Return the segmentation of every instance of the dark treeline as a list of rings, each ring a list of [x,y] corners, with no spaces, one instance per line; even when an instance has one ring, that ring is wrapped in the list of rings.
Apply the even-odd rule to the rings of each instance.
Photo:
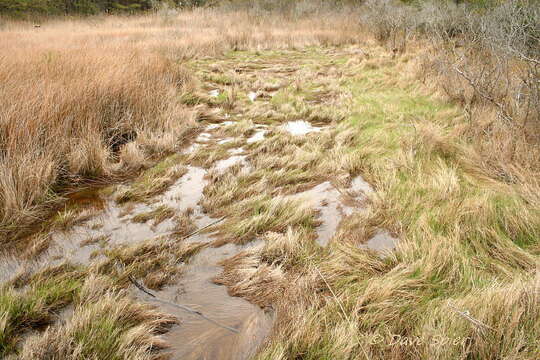
[[[239,5],[247,5],[254,2],[265,3],[266,7],[278,9],[291,6],[300,1],[310,1],[308,0],[0,0],[0,15],[5,15],[18,17],[22,16],[43,15],[53,15],[74,14],[89,15],[103,13],[120,13],[144,11],[165,6],[172,7],[186,7],[232,3]],[[481,5],[485,5],[498,2],[500,0],[435,0],[435,2],[472,3]],[[337,3],[356,3],[361,4],[365,0],[328,0]],[[411,4],[423,2],[425,0],[401,0],[402,2]]]
[[[0,0],[0,14],[16,16],[33,15],[37,14],[42,15],[82,14],[94,14],[110,12],[113,13],[143,11],[162,6],[169,6],[173,7],[182,6],[198,6],[203,4],[205,0],[104,0]]]

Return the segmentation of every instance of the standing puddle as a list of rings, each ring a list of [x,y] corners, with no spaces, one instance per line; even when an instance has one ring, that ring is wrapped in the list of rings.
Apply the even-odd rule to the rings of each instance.
[[[207,132],[209,130],[212,130],[220,127],[222,125],[218,123],[213,123],[215,124],[209,124],[206,128]]]
[[[219,144],[221,145],[224,144],[231,142],[235,139],[231,138],[224,138],[226,139],[219,140],[218,143]]]
[[[379,230],[372,238],[365,243],[360,245],[360,247],[367,248],[380,252],[384,252],[386,251],[393,250],[396,246],[398,239],[392,236],[388,231],[384,230]]]
[[[206,174],[206,170],[198,167],[188,166],[188,172],[183,176],[173,185],[166,191],[162,197],[161,202],[165,204],[181,210],[185,210],[190,208],[195,209],[201,199],[203,190],[207,183],[204,177]]]
[[[171,186],[169,190],[163,194],[160,203],[171,207],[180,211],[185,211],[189,209],[193,210],[192,218],[197,226],[200,227],[206,226],[215,220],[206,215],[198,204],[202,197],[203,188],[207,185],[207,181],[204,178],[207,172],[204,168],[189,166],[186,174],[179,179],[175,184]]]
[[[193,209],[193,216],[196,226],[201,227],[207,225],[214,220],[204,214],[198,205],[201,198],[203,189],[206,185],[204,178],[206,171],[201,168],[189,166],[187,173],[183,176],[160,197],[158,202],[152,205],[141,203],[128,205],[129,209],[118,206],[114,201],[101,199],[98,193],[94,191],[95,204],[99,204],[99,215],[94,216],[86,223],[76,226],[68,231],[56,231],[51,234],[52,240],[51,247],[42,255],[52,265],[67,260],[77,263],[89,264],[94,253],[104,248],[113,248],[119,245],[129,245],[134,244],[163,235],[169,234],[175,223],[169,218],[155,226],[151,220],[145,223],[138,223],[131,221],[135,215],[148,212],[160,205],[166,205],[181,211]],[[87,201],[88,194],[84,193],[84,200]]]
[[[282,126],[283,129],[293,135],[298,136],[305,135],[311,132],[319,132],[324,128],[320,127],[315,127],[311,125],[312,124],[306,121],[300,120],[298,121],[290,121],[286,123],[286,124]]]
[[[145,204],[137,204],[128,212],[109,199],[101,213],[84,224],[76,226],[68,231],[55,231],[51,235],[53,241],[51,246],[43,256],[52,260],[51,265],[64,260],[68,260],[76,263],[87,264],[91,261],[93,253],[103,248],[111,248],[118,245],[126,245],[140,242],[167,233],[172,224],[170,220],[166,220],[155,226],[150,221],[146,223],[136,223],[131,220],[135,214],[151,211],[152,207]]]
[[[350,190],[354,192],[358,195],[362,193],[364,194],[368,194],[373,192],[373,190],[372,186],[363,179],[362,176],[359,175],[352,179],[351,184]]]
[[[198,143],[193,143],[193,144],[186,148],[182,153],[185,154],[190,154],[197,150],[200,146],[200,144]]]
[[[197,142],[207,142],[211,139],[212,135],[210,133],[204,132],[200,134],[199,135],[196,139]]]
[[[351,185],[347,190],[347,196],[339,191],[328,181],[322,183],[316,186],[311,189],[295,195],[293,197],[305,197],[319,213],[318,219],[322,222],[316,229],[318,245],[326,246],[338,229],[344,215],[349,216],[353,214],[355,210],[358,210],[360,205],[359,200],[368,193],[373,192],[372,188],[361,176],[357,176],[351,181]],[[387,231],[379,230],[374,237],[364,244],[359,245],[362,247],[371,249],[380,252],[394,249],[398,240],[390,235]]]
[[[218,161],[215,165],[215,169],[220,172],[223,172],[232,166],[239,163],[244,165],[248,165],[245,159],[247,157],[244,155],[235,155],[226,159]]]
[[[241,298],[229,296],[226,287],[212,282],[222,270],[218,263],[237,254],[247,247],[228,244],[218,248],[206,247],[193,257],[185,266],[177,284],[167,287],[156,293],[157,296],[171,302],[187,305],[220,324],[237,329],[238,333],[232,332],[202,318],[166,304],[154,303],[151,298],[137,291],[135,295],[143,301],[153,303],[161,310],[178,317],[180,324],[174,327],[167,333],[162,336],[170,346],[171,359],[226,359],[234,360],[251,358],[267,336],[272,326],[272,318],[257,306]],[[204,214],[199,203],[203,195],[203,190],[207,183],[205,179],[206,170],[198,167],[189,166],[187,173],[158,198],[158,202],[150,206],[143,204],[134,205],[129,214],[123,214],[123,210],[112,201],[104,202],[102,214],[69,232],[54,234],[54,239],[57,244],[46,258],[48,263],[51,259],[63,260],[67,259],[85,264],[90,262],[92,252],[102,246],[110,248],[120,244],[131,244],[169,233],[172,223],[165,221],[156,227],[146,224],[133,223],[130,219],[139,213],[148,211],[159,205],[166,205],[181,211],[192,209],[197,227],[201,228],[217,220]],[[203,232],[183,241],[208,243],[214,240],[211,235]],[[19,268],[19,264],[14,261],[1,272],[9,272],[11,268]],[[95,243],[87,241],[92,238],[96,238]]]
[[[237,155],[243,153],[244,151],[243,147],[239,147],[241,148],[233,148],[228,150],[229,153],[233,155]]]
[[[262,129],[258,129],[250,138],[247,139],[247,144],[252,143],[260,141],[264,139],[265,135],[267,132],[267,130]]]
[[[254,102],[257,98],[258,97],[258,93],[252,91],[247,94],[249,95],[247,95],[251,102]]]
[[[340,199],[341,193],[331,185],[331,183],[327,181],[320,184],[311,189],[294,196],[298,196],[307,197],[315,208],[315,209],[319,211],[319,220],[323,223],[316,229],[318,236],[317,242],[322,246],[326,246],[328,242],[332,237],[336,231],[342,218],[342,212],[344,207],[341,203]]]

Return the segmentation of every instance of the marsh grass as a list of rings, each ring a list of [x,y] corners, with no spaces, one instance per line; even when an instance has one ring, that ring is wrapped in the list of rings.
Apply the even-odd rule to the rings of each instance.
[[[414,359],[420,357],[454,358],[463,356],[490,357],[500,354],[518,354],[518,358],[528,359],[538,355],[532,323],[538,323],[538,314],[531,305],[538,302],[538,262],[536,240],[540,223],[536,197],[528,191],[536,182],[527,180],[510,185],[482,170],[482,158],[475,153],[474,139],[456,136],[466,123],[459,109],[411,84],[405,85],[398,74],[408,67],[398,61],[382,61],[376,68],[369,68],[347,83],[356,102],[348,122],[358,130],[351,145],[357,148],[362,159],[360,171],[377,190],[366,211],[346,220],[331,245],[327,257],[319,260],[321,271],[337,295],[336,300],[304,307],[283,308],[284,319],[289,319],[259,358],[264,359],[289,358],[301,354],[308,358],[387,358]],[[355,246],[370,236],[380,226],[399,234],[400,240],[396,252],[383,258]],[[421,346],[393,341],[396,335],[412,340],[420,339]],[[490,329],[476,325],[459,314],[465,311]],[[455,344],[432,346],[438,337],[455,340]],[[338,302],[346,309],[348,318],[340,317]],[[515,316],[510,327],[498,319]],[[502,342],[496,340],[497,335],[511,340]],[[348,337],[348,342],[342,342],[340,336]],[[373,336],[379,336],[383,339],[375,342]],[[505,299],[496,295],[506,293]]]
[[[21,353],[21,359],[49,358],[62,359],[85,359],[92,357],[115,359],[129,358],[134,359],[154,359],[158,358],[156,350],[166,347],[158,335],[177,322],[174,318],[156,311],[151,306],[134,302],[128,299],[122,291],[114,288],[106,278],[91,275],[84,283],[80,291],[80,295],[72,315],[65,323],[58,323],[50,327],[43,333],[32,335],[23,346]]]
[[[97,235],[99,236],[89,237],[82,241],[81,240],[80,246],[87,246],[96,244],[103,248],[109,243],[110,239],[110,235]]]
[[[538,357],[538,323],[540,207],[536,149],[502,125],[489,105],[460,108],[459,104],[417,80],[430,50],[420,41],[394,51],[378,46],[349,11],[314,12],[306,5],[306,17],[281,17],[259,8],[222,13],[212,8],[187,11],[166,20],[153,16],[99,19],[99,27],[83,21],[49,22],[40,31],[9,22],[1,31],[15,57],[0,57],[0,79],[8,96],[2,100],[1,165],[2,234],[10,234],[58,200],[58,190],[65,185],[145,169],[154,160],[184,146],[201,128],[195,121],[221,122],[227,110],[237,123],[215,133],[245,139],[253,134],[256,123],[271,126],[264,140],[244,145],[250,171],[234,166],[221,173],[209,170],[201,206],[211,216],[228,216],[217,228],[222,238],[212,245],[261,239],[265,242],[222,262],[224,270],[214,281],[227,286],[230,293],[276,310],[275,327],[257,359],[334,359],[503,358],[532,359]],[[162,355],[153,351],[164,345],[156,336],[175,320],[131,300],[124,290],[128,274],[142,279],[146,286],[158,289],[177,280],[184,262],[206,245],[180,241],[195,228],[188,212],[172,218],[178,225],[170,239],[152,239],[137,245],[102,250],[106,256],[70,283],[62,274],[74,271],[50,271],[38,279],[30,272],[21,274],[2,287],[0,319],[2,352],[27,359],[50,356],[61,359],[100,357],[147,359]],[[326,249],[316,245],[317,212],[295,195],[329,179],[342,187],[360,173],[374,188],[363,209],[346,218]],[[227,148],[212,141],[205,153],[171,156],[116,191],[117,202],[151,202],[186,172],[183,162],[211,167]],[[359,246],[381,227],[400,237],[396,250],[382,255]],[[296,138],[277,128],[282,122],[298,119],[331,126],[320,133]],[[51,326],[29,338],[17,354],[18,334],[26,331],[21,318]],[[64,323],[51,324],[51,311],[74,303],[74,315]],[[37,45],[62,36],[69,32],[64,45]],[[47,81],[32,89],[36,72],[47,74]],[[485,115],[485,123],[471,122],[469,111]],[[431,346],[437,337],[452,340],[452,345]],[[31,102],[21,111],[23,95],[30,87]],[[66,212],[59,223],[69,225],[76,216]],[[220,99],[207,97],[208,89],[220,89]],[[395,335],[414,341],[396,344]],[[245,94],[261,91],[253,102]],[[345,46],[362,40],[362,46]]]
[[[132,217],[131,221],[138,223],[145,223],[151,220],[153,221],[153,226],[158,225],[167,219],[174,217],[176,213],[175,209],[171,208],[170,206],[164,205],[160,205],[154,209],[146,212],[139,213],[133,217]]]
[[[166,285],[175,281],[181,273],[182,267],[182,263],[186,262],[206,245],[199,243],[189,243],[166,237],[149,240],[136,245],[118,247],[113,249],[106,249],[102,252],[107,256],[107,260],[96,265],[96,272],[103,274],[107,274],[113,276],[118,284],[124,286],[130,284],[129,280],[129,276],[143,279],[145,285],[152,289],[159,289]]]
[[[75,268],[70,266],[59,266],[55,268],[48,268],[31,276],[23,283],[27,286],[22,289],[18,288],[19,282],[15,281],[10,284],[2,284],[0,299],[0,331],[0,355],[4,356],[14,351],[22,333],[30,329],[37,329],[42,328],[54,321],[56,312],[74,300],[82,285],[81,278],[82,274]]]
[[[26,359],[43,358],[68,359],[78,358],[83,359],[98,356],[102,358],[120,358],[152,359],[161,356],[156,351],[166,346],[158,336],[178,321],[174,317],[158,312],[151,306],[135,301],[124,288],[128,285],[127,276],[143,277],[146,285],[156,290],[173,281],[181,268],[177,260],[186,261],[205,245],[178,243],[161,239],[128,248],[119,248],[114,251],[103,250],[109,257],[87,267],[75,266],[68,263],[35,269],[29,268],[17,274],[1,286],[0,301],[1,326],[0,355],[7,358],[22,358]],[[122,269],[117,268],[118,263],[123,264]]]
[[[505,355],[528,359],[537,355],[535,324],[539,317],[533,305],[538,303],[537,267],[539,216],[535,192],[537,175],[531,168],[514,170],[527,176],[514,177],[511,183],[488,170],[474,137],[469,136],[472,125],[463,110],[432,89],[417,83],[414,78],[420,64],[410,60],[424,51],[418,47],[399,57],[371,43],[368,57],[355,58],[355,50],[341,55],[341,68],[327,79],[338,83],[342,93],[333,92],[333,98],[342,99],[345,106],[341,116],[330,121],[335,127],[307,138],[296,138],[275,129],[264,139],[244,146],[251,169],[247,174],[231,169],[222,174],[210,172],[202,206],[211,213],[230,216],[219,230],[232,241],[244,242],[260,237],[264,243],[223,262],[224,271],[215,281],[226,286],[232,294],[244,297],[261,306],[273,306],[279,315],[272,337],[257,358],[262,359],[317,358],[383,358],[412,359],[433,357],[449,359],[468,356],[481,358]],[[289,227],[275,227],[269,216],[281,225],[301,214],[300,205],[286,206],[287,218],[280,218],[281,211],[272,211],[271,203],[284,194],[294,194],[327,179],[346,187],[352,177],[360,174],[376,189],[362,204],[366,207],[345,218],[327,249],[322,249],[313,243],[316,223],[292,222]],[[276,125],[288,119],[296,105],[312,98],[308,91],[327,94],[316,86],[299,88],[292,85],[280,91],[274,103],[251,103],[239,117],[269,112]],[[396,251],[382,255],[359,246],[371,238],[381,227],[400,237]],[[225,130],[227,136],[250,136],[255,123],[248,120]],[[249,72],[262,70],[266,61],[262,60]],[[250,53],[239,54],[238,60],[250,59]],[[513,319],[509,327],[497,319]],[[333,111],[332,104],[316,112]],[[498,341],[498,336],[508,336],[512,341]],[[275,54],[259,52],[275,61]],[[468,313],[478,324],[464,317]],[[396,343],[396,335],[406,340]],[[507,291],[506,300],[498,296]],[[319,53],[317,61],[326,62]],[[263,199],[275,196],[269,203]]]
[[[172,220],[173,220],[175,224],[172,230],[172,234],[171,234],[174,239],[182,239],[196,230],[197,228],[191,217],[192,209],[187,210],[174,216]]]
[[[115,201],[120,204],[137,201],[150,202],[153,197],[164,192],[177,180],[187,172],[187,168],[180,164],[183,155],[176,154],[166,158],[154,166],[140,174],[131,184],[119,186],[114,195]]]
[[[114,151],[128,134],[135,132],[142,136],[144,131],[171,131],[181,123],[173,124],[170,119],[163,120],[164,112],[171,111],[173,90],[181,87],[187,76],[157,56],[151,56],[144,61],[138,61],[126,54],[126,58],[113,55],[101,57],[99,50],[84,49],[78,53],[61,49],[49,50],[34,46],[32,56],[28,56],[26,46],[31,46],[32,42],[17,46],[13,39],[17,35],[5,35],[3,49],[10,49],[10,56],[2,57],[2,120],[1,124],[2,154],[2,197],[2,236],[12,232],[14,236],[25,229],[22,225],[39,216],[48,204],[60,199],[55,193],[60,187],[88,179],[103,179],[118,173]],[[159,146],[156,138],[147,135],[148,147],[156,152]],[[34,74],[45,74],[46,80],[36,85]],[[32,99],[21,103],[13,99]],[[32,41],[40,41],[38,36]]]
[[[249,240],[268,231],[283,231],[289,226],[298,226],[309,229],[313,228],[316,224],[315,213],[311,208],[302,201],[278,197],[272,198],[265,196],[255,196],[255,197],[245,200],[234,205],[231,210],[231,214],[235,214],[235,217],[230,218],[219,228],[224,230],[233,236],[234,242],[241,243]]]

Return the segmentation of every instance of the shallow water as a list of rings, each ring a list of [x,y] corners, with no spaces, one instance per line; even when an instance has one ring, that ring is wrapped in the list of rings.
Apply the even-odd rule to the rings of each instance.
[[[316,228],[317,236],[318,234],[317,241],[319,245],[326,246],[335,233],[342,218],[341,211],[342,205],[339,199],[341,194],[328,181],[320,184],[307,191],[298,194],[295,196],[301,196],[306,198],[319,213],[318,219],[322,223]]]
[[[337,231],[344,216],[354,216],[355,211],[361,210],[361,201],[368,194],[373,191],[372,187],[359,175],[352,180],[349,188],[344,191],[340,191],[336,188],[328,181],[322,183],[306,191],[293,195],[295,197],[299,197],[306,198],[314,209],[318,211],[318,215],[317,219],[322,223],[315,229],[317,234],[317,243],[322,246],[326,246]],[[388,231],[380,230],[370,240],[365,243],[360,245],[360,247],[367,248],[380,252],[384,252],[394,249],[399,239],[395,238]]]
[[[192,166],[187,166],[188,171],[160,197],[160,202],[167,205],[172,206],[182,211],[190,208],[195,209],[202,197],[202,192],[207,183],[207,182],[204,178],[207,172],[203,168]]]
[[[351,184],[350,190],[351,190],[356,193],[363,194],[368,194],[373,192],[374,191],[371,185],[365,181],[361,175],[359,175],[352,179]]]
[[[52,245],[44,255],[49,258],[55,259],[54,264],[62,260],[68,260],[75,263],[87,264],[91,261],[91,254],[100,249],[102,244],[109,248],[119,245],[126,245],[135,244],[168,233],[172,223],[169,219],[157,225],[153,225],[152,221],[145,223],[136,223],[131,220],[134,215],[153,210],[152,206],[144,204],[137,204],[128,211],[124,208],[120,207],[113,201],[107,201],[107,205],[103,211],[89,221],[68,231],[57,231],[52,233]],[[99,243],[85,243],[100,237],[107,237]]]
[[[212,135],[210,133],[204,132],[202,133],[200,133],[198,137],[196,139],[197,142],[201,142],[203,143],[207,142],[211,139]]]
[[[199,317],[174,307],[160,303],[156,304],[160,309],[178,317],[181,322],[162,337],[172,346],[169,350],[172,359],[248,359],[264,339],[271,327],[271,319],[258,307],[241,298],[229,296],[225,286],[216,285],[212,281],[222,270],[218,263],[240,252],[244,247],[228,244],[218,248],[207,247],[192,258],[185,266],[179,282],[156,293],[157,296],[169,301],[186,305],[201,312],[206,316],[225,325],[238,329],[240,333],[236,334]],[[161,202],[180,210],[193,209],[193,216],[198,227],[201,228],[216,221],[202,212],[199,202],[202,198],[204,187],[208,184],[205,179],[206,169],[189,166],[186,174],[180,179],[163,195]],[[212,234],[202,232],[184,241],[207,243],[213,241]],[[151,298],[146,297],[145,301],[151,302]]]
[[[235,155],[243,153],[244,151],[243,147],[239,147],[241,148],[233,148],[228,150],[229,153],[233,155]]]
[[[395,249],[397,243],[399,239],[392,236],[388,231],[384,230],[379,230],[372,238],[365,243],[360,245],[362,247],[368,248],[379,252],[383,252]]]
[[[247,139],[247,144],[252,143],[260,141],[264,139],[267,132],[267,130],[262,129],[258,129],[250,138]]]
[[[178,317],[181,323],[162,336],[171,346],[168,351],[173,359],[249,359],[265,338],[272,326],[272,317],[258,307],[241,298],[228,296],[226,287],[213,283],[213,279],[222,271],[219,262],[235,255],[247,247],[228,244],[217,248],[207,247],[193,257],[185,266],[178,282],[155,294],[165,300],[186,305],[201,312],[206,316],[224,325],[238,329],[239,333],[234,333],[205,320],[200,317],[166,304],[152,302],[151,298],[134,289],[131,291],[142,301],[153,303],[161,310]],[[91,244],[81,247],[82,242],[92,236],[107,235],[109,239],[104,246],[111,247],[121,244],[131,244],[168,233],[173,224],[168,220],[157,226],[130,222],[131,218],[139,213],[148,211],[159,205],[166,205],[181,211],[191,210],[196,225],[200,228],[212,223],[216,220],[203,213],[199,203],[203,195],[203,189],[207,185],[206,170],[198,167],[188,166],[188,171],[151,205],[137,204],[128,213],[111,200],[105,202],[102,214],[68,232],[59,232],[54,234],[54,244],[45,257],[48,262],[67,260],[87,264],[91,261],[91,253],[100,248],[100,244]],[[183,241],[208,243],[214,240],[211,234],[203,232]],[[0,268],[0,276],[22,266],[14,259]],[[234,160],[243,160],[244,156],[236,156],[230,163]]]
[[[220,261],[233,256],[243,249],[239,246],[228,244],[218,248],[206,248],[194,257],[186,267],[181,282],[158,293],[158,296],[190,307],[201,312],[206,316],[223,325],[237,329],[240,333],[235,333],[214,324],[200,317],[176,308],[164,305],[162,309],[180,318],[180,324],[174,327],[163,337],[171,347],[169,351],[172,359],[186,359],[190,360],[201,359],[249,359],[255,352],[269,332],[272,324],[272,318],[258,307],[241,298],[228,296],[226,287],[214,284],[212,280],[221,272],[221,268],[216,264]]]
[[[220,144],[225,144],[230,142],[234,140],[233,138],[226,138],[224,139],[220,140],[219,139],[218,144],[222,145]]]
[[[246,155],[235,155],[226,159],[218,161],[214,166],[217,171],[222,172],[223,172],[232,166],[239,163],[245,165],[247,165],[246,159]]]
[[[312,126],[309,122],[301,120],[297,120],[299,121],[290,121],[286,123],[286,124],[282,126],[283,129],[293,135],[298,136],[305,135],[311,132],[319,132],[324,128],[320,127],[316,127]]]
[[[215,123],[214,124],[210,124],[207,126],[206,127],[207,132],[208,130],[212,130],[220,127],[221,125],[219,123]]]
[[[201,145],[202,144],[197,143],[193,143],[182,152],[184,154],[190,154],[196,151]]]
[[[204,178],[206,170],[196,167],[188,166],[188,172],[183,176],[164,193],[157,198],[155,203],[151,205],[142,203],[132,204],[122,207],[111,199],[105,200],[95,190],[92,196],[86,192],[83,199],[87,206],[92,207],[97,204],[103,207],[99,213],[83,224],[74,227],[68,231],[55,231],[51,233],[51,246],[41,255],[44,260],[43,265],[52,265],[57,264],[65,260],[86,265],[90,263],[94,254],[103,248],[113,248],[119,245],[132,245],[170,233],[175,224],[170,218],[154,226],[152,219],[145,223],[138,223],[131,221],[135,215],[151,211],[161,205],[166,205],[181,211],[192,209],[194,221],[198,227],[206,226],[213,220],[204,214],[198,205],[207,182]],[[78,199],[80,195],[73,195]]]
[[[247,95],[251,102],[254,102],[257,98],[258,97],[258,93],[252,91],[247,94],[249,95]]]
[[[213,281],[221,272],[220,262],[237,254],[247,246],[227,244],[218,248],[206,247],[185,264],[177,283],[155,293],[165,300],[185,305],[202,312],[206,316],[224,325],[239,329],[237,334],[175,307],[159,303],[154,304],[161,310],[178,317],[181,323],[162,336],[171,347],[168,351],[172,359],[217,359],[230,360],[251,358],[270,332],[274,317],[242,298],[228,296],[226,286],[217,285]],[[154,226],[151,220],[147,223],[133,223],[132,218],[137,214],[149,211],[160,205],[166,205],[180,212],[189,210],[198,229],[217,221],[204,213],[199,203],[203,196],[203,190],[207,184],[205,168],[187,166],[188,171],[152,204],[134,204],[128,211],[111,200],[98,197],[91,193],[74,194],[74,201],[78,201],[95,210],[99,210],[99,215],[67,232],[54,232],[52,245],[43,258],[50,264],[66,260],[87,264],[92,261],[92,254],[104,247],[111,248],[124,244],[133,244],[160,236],[169,234],[174,225],[171,219]],[[318,212],[317,242],[322,246],[326,246],[335,234],[344,216],[349,215],[360,208],[359,201],[349,201],[363,198],[374,189],[359,176],[352,179],[349,189],[339,190],[328,181],[296,195],[305,198]],[[397,240],[387,232],[381,230],[371,239],[360,246],[383,252],[394,248]],[[245,164],[244,170],[250,170],[242,147],[227,150],[233,156],[216,162],[214,168],[221,173],[237,163]],[[292,121],[282,125],[283,129],[296,136],[321,131],[321,127],[315,127],[305,121]],[[215,132],[208,132],[232,121],[219,124],[210,124],[184,152],[189,153],[200,147],[207,146]],[[246,142],[253,143],[264,139],[269,130],[267,125],[256,125],[254,133]],[[203,232],[183,241],[209,243],[215,240],[212,233]],[[17,261],[8,261],[0,267],[0,279],[21,266]],[[144,302],[152,302],[151,298],[133,289],[133,293]],[[104,235],[108,238],[100,242],[84,244],[88,240]],[[217,142],[223,144],[235,140],[229,137]]]

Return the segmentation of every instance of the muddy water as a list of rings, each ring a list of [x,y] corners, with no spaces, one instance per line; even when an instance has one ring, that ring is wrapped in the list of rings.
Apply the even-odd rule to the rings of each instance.
[[[162,337],[171,345],[169,352],[172,359],[249,359],[261,344],[270,330],[273,318],[258,307],[241,298],[229,296],[226,287],[214,284],[213,280],[223,269],[217,264],[243,250],[247,247],[228,244],[218,248],[207,247],[191,259],[185,266],[181,277],[177,283],[155,294],[162,299],[188,306],[201,312],[206,316],[221,324],[237,329],[238,333],[222,328],[200,317],[171,306],[153,302],[161,310],[178,317],[181,322]],[[216,220],[204,214],[199,204],[203,194],[203,190],[207,183],[205,179],[206,170],[198,167],[188,166],[188,171],[160,197],[154,205],[136,204],[128,214],[112,201],[105,202],[102,214],[68,232],[58,232],[53,235],[55,245],[50,250],[46,258],[59,262],[68,259],[74,262],[86,264],[91,261],[91,254],[102,246],[111,247],[122,244],[130,244],[167,234],[172,224],[166,221],[158,226],[134,223],[130,220],[134,215],[151,210],[154,206],[165,205],[170,206],[180,211],[191,209],[196,225],[200,228],[212,223]],[[210,242],[214,240],[211,234],[202,233],[185,240],[191,242]],[[100,243],[81,245],[86,239],[107,234],[107,240]],[[134,295],[142,301],[153,303],[152,299],[133,289]],[[1,272],[8,272],[19,265],[14,260]]]
[[[239,147],[241,148],[233,148],[228,150],[229,153],[233,155],[237,155],[243,153],[244,151],[243,147]]]
[[[366,195],[371,193],[374,191],[370,184],[365,181],[362,176],[359,175],[352,179],[351,184],[350,190],[351,190],[356,193],[355,195],[357,196],[362,195]]]
[[[183,176],[164,193],[160,200],[161,203],[166,205],[173,206],[177,209],[182,210],[186,210],[190,208],[194,210],[198,207],[198,204],[202,196],[202,192],[207,183],[207,182],[204,178],[207,171],[200,167],[188,166],[187,169],[188,169],[187,173]]]
[[[355,211],[361,210],[361,204],[359,201],[363,200],[373,189],[360,175],[351,180],[350,188],[340,191],[328,181],[322,183],[309,190],[293,195],[295,197],[301,197],[305,199],[318,211],[318,218],[320,225],[316,228],[317,238],[317,243],[322,246],[326,246],[337,231],[344,216],[354,216]],[[362,248],[367,248],[382,253],[395,249],[398,239],[394,237],[386,230],[379,229],[373,237],[363,244],[358,245]]]
[[[246,360],[251,358],[270,332],[273,322],[272,315],[241,298],[229,296],[225,286],[216,285],[213,280],[222,270],[220,262],[237,254],[249,245],[241,246],[229,244],[216,248],[208,246],[186,263],[178,282],[155,293],[158,297],[168,301],[188,306],[223,325],[237,329],[237,334],[195,315],[172,306],[153,302],[161,310],[177,316],[181,323],[162,336],[170,346],[168,352],[172,359],[197,360],[201,359]],[[132,205],[128,212],[111,200],[92,198],[92,194],[78,194],[78,200],[99,211],[100,215],[68,232],[54,232],[53,244],[44,257],[48,263],[60,262],[66,259],[85,264],[93,261],[93,254],[98,250],[124,244],[133,244],[159,236],[169,234],[174,224],[170,219],[154,226],[151,222],[139,224],[132,221],[133,216],[151,210],[160,205],[167,205],[180,212],[189,210],[197,227],[202,228],[217,221],[203,212],[200,204],[207,181],[205,177],[208,170],[188,165],[188,171],[151,205],[143,204]],[[350,188],[341,190],[328,182],[324,182],[307,191],[294,195],[303,197],[318,211],[321,224],[316,230],[319,244],[325,247],[336,232],[344,216],[348,216],[358,209],[358,204],[346,200],[364,197],[373,190],[360,176],[352,179]],[[385,251],[394,247],[397,240],[382,230],[362,246],[379,251]],[[215,167],[216,171],[224,171],[231,166],[240,163],[249,168],[243,148],[228,149],[231,156],[227,159],[216,162]],[[282,127],[294,135],[302,135],[322,130],[306,122],[298,121],[288,123]],[[210,131],[223,125],[211,124],[196,140],[194,144],[184,151],[188,153],[200,147],[208,146],[213,135]],[[257,126],[253,135],[246,142],[251,143],[263,140],[269,130],[264,126]],[[0,279],[6,277],[8,273],[21,266],[16,260],[0,265]],[[215,240],[210,233],[202,232],[184,241],[209,243]],[[153,303],[151,299],[133,288],[133,293],[142,301]],[[217,144],[224,144],[234,139],[220,139]]]
[[[46,255],[56,263],[64,260],[68,260],[75,263],[88,264],[92,258],[92,254],[103,247],[110,248],[119,245],[135,244],[167,233],[172,225],[171,220],[166,220],[158,225],[153,225],[151,221],[146,223],[136,223],[131,220],[135,214],[151,211],[154,207],[144,204],[138,204],[128,209],[120,207],[113,201],[109,200],[101,213],[82,225],[77,226],[67,232],[58,231],[51,234],[53,242]]]
[[[182,153],[185,154],[190,154],[196,151],[200,146],[200,144],[198,143],[193,143],[193,144],[186,148]]]
[[[218,143],[219,144],[221,145],[224,144],[228,143],[234,140],[233,138],[224,138],[226,139],[219,140]]]
[[[180,323],[163,336],[170,347],[169,353],[172,359],[222,359],[226,360],[247,359],[251,358],[270,330],[272,323],[271,317],[258,307],[241,298],[229,296],[225,286],[216,285],[213,280],[222,270],[218,263],[241,252],[245,247],[230,244],[216,248],[209,246],[197,254],[185,265],[182,275],[177,284],[167,287],[156,293],[157,296],[168,301],[188,306],[201,312],[206,316],[223,325],[237,329],[238,334],[221,327],[198,316],[169,305],[155,304],[163,310],[178,317]],[[160,204],[165,204],[181,211],[190,209],[198,229],[217,221],[203,212],[199,203],[202,198],[204,188],[207,184],[205,177],[207,170],[198,167],[188,166],[188,172],[174,184],[160,199]],[[232,156],[215,164],[217,171],[223,171],[239,162],[247,166],[244,155],[236,155],[244,150],[240,148],[230,150]],[[184,241],[209,243],[214,240],[211,233],[200,233]],[[203,143],[208,142],[213,136],[209,133],[202,133],[196,141]],[[260,130],[254,134],[253,141],[263,140],[265,131]],[[207,126],[206,131],[219,127],[214,124]],[[234,139],[223,139],[218,143],[222,144]],[[151,302],[151,298],[146,297],[145,301]]]
[[[69,197],[73,201],[78,201],[86,207],[86,211],[92,214],[89,220],[72,228],[68,231],[55,230],[44,236],[50,237],[50,243],[48,248],[38,256],[27,259],[21,258],[12,254],[0,254],[0,283],[7,281],[19,272],[33,273],[45,268],[57,265],[67,261],[76,264],[89,265],[92,261],[104,257],[100,254],[102,249],[110,249],[120,245],[135,244],[168,233],[173,224],[169,219],[155,226],[151,223],[135,223],[130,220],[135,214],[152,210],[151,206],[144,204],[138,204],[127,210],[118,206],[114,201],[105,199],[96,192],[84,191]]]
[[[241,298],[229,296],[226,287],[214,284],[213,280],[223,270],[217,263],[235,255],[246,247],[228,244],[218,248],[208,247],[193,257],[185,266],[181,277],[176,284],[167,287],[155,294],[162,299],[188,306],[201,312],[206,316],[221,324],[237,329],[239,333],[234,333],[200,317],[174,307],[154,302],[161,310],[178,317],[181,322],[162,337],[171,345],[169,352],[172,359],[250,359],[267,335],[272,325],[272,318],[258,307]],[[54,244],[46,257],[50,263],[59,262],[67,259],[74,262],[87,264],[92,261],[92,253],[102,247],[112,247],[123,244],[132,244],[158,236],[168,234],[173,223],[166,221],[159,225],[132,223],[131,218],[137,214],[149,211],[160,205],[167,205],[181,212],[189,209],[198,228],[211,224],[216,220],[203,213],[199,203],[203,195],[203,190],[207,183],[205,176],[207,172],[204,168],[188,166],[188,171],[151,205],[135,204],[128,213],[114,202],[96,198],[96,202],[102,203],[102,214],[68,232],[58,232],[53,235]],[[211,234],[200,233],[184,241],[209,243],[214,240]],[[244,159],[244,156],[233,156],[217,167],[224,168]],[[133,294],[142,301],[153,303],[152,299],[134,289]],[[2,272],[8,272],[19,264],[15,260],[6,265]],[[101,236],[105,239],[99,242],[85,244],[88,240]]]
[[[197,142],[207,142],[211,139],[212,135],[210,133],[204,132],[200,134],[199,135],[196,139]]]

